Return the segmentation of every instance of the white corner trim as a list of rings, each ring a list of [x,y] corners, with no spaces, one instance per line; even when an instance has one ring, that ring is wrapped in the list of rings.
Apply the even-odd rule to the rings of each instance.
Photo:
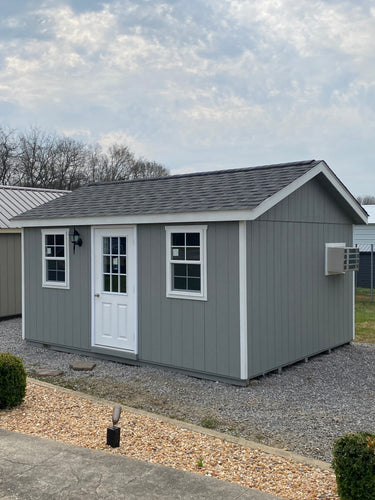
[[[248,379],[248,346],[247,323],[247,262],[246,227],[246,221],[240,221],[239,224],[239,298],[240,320],[240,377],[243,381]]]
[[[22,228],[21,233],[21,267],[22,285],[21,290],[22,312],[22,338],[24,341],[25,337],[25,262],[24,241],[24,231]]]
[[[352,315],[352,337],[353,341],[355,338],[355,273],[351,273],[352,275],[352,284],[353,296],[352,300],[353,304],[352,306],[353,310]]]
[[[352,273],[352,338],[354,341],[355,337],[355,291],[356,273]],[[352,228],[353,228],[352,232],[352,235],[354,235],[354,230],[355,226],[353,223]],[[354,243],[352,238],[351,245],[354,246]]]

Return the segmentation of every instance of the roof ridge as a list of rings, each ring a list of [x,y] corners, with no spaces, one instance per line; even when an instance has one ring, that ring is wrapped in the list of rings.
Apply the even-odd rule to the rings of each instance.
[[[72,191],[68,190],[54,189],[47,188],[29,187],[25,186],[5,185],[0,185],[0,189],[6,189],[18,191],[19,190],[35,191],[42,192],[49,192],[68,193]]]
[[[181,174],[172,175],[161,177],[151,177],[147,178],[112,181],[92,182],[87,184],[88,186],[92,186],[116,184],[123,184],[127,183],[151,181],[172,179],[181,178],[204,176],[225,174],[228,173],[251,171],[255,170],[287,167],[301,165],[301,166],[310,164],[314,166],[320,162],[320,160],[311,159],[313,160],[306,160],[283,163],[263,165],[251,167],[246,167],[238,168],[196,172]]]

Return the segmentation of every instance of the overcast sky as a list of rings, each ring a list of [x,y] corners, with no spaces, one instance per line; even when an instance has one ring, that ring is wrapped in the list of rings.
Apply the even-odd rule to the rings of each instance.
[[[126,143],[136,155],[160,162],[174,173],[242,167],[307,159],[324,159],[354,194],[375,194],[375,3],[370,0],[165,0],[128,0],[101,2],[94,0],[0,0],[0,124],[21,130],[33,125],[46,130],[105,145],[117,142]]]

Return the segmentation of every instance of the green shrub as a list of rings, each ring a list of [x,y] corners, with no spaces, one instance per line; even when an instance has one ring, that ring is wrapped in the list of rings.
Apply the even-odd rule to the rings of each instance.
[[[15,406],[21,403],[25,396],[26,390],[26,373],[23,366],[22,360],[8,353],[0,353],[0,408],[7,408]]]
[[[345,435],[335,441],[333,451],[333,459],[332,466],[335,471],[339,497],[343,500],[375,500],[375,435],[361,431]]]

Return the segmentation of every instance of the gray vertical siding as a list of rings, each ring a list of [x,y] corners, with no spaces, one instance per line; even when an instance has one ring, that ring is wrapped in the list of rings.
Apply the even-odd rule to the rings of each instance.
[[[352,242],[352,223],[317,181],[312,181],[265,214],[258,220],[247,223],[248,283],[248,356],[249,378],[324,350],[352,340],[353,314],[353,273],[336,276],[325,277],[325,244],[329,242],[344,242],[350,246]]]
[[[71,243],[70,246],[70,289],[42,288],[42,240],[40,228],[25,228],[24,233],[25,257],[25,330],[26,339],[54,345],[66,346],[80,349],[89,350],[91,345],[91,309],[90,305],[91,289],[90,247],[91,243],[90,228],[86,227],[77,227],[83,241],[82,247],[77,248],[74,256]]]
[[[22,314],[22,294],[21,275],[22,271],[21,264],[21,233],[0,233],[0,317]]]
[[[239,267],[238,230],[238,223],[209,223],[207,231],[208,301],[202,301],[166,298],[166,234],[164,225],[143,225],[138,227],[139,326],[139,356],[141,360],[224,377],[239,378],[239,286],[238,271]]]

